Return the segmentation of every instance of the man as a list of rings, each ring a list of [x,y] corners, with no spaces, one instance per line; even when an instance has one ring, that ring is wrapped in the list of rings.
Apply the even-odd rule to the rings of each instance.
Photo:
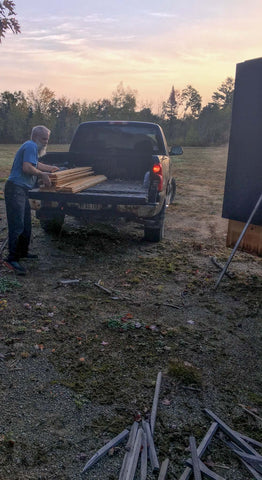
[[[6,266],[20,275],[25,275],[26,270],[19,262],[20,258],[37,258],[37,255],[32,255],[28,251],[31,235],[31,211],[27,192],[35,186],[38,177],[41,181],[48,188],[51,184],[48,174],[60,169],[57,167],[43,164],[38,161],[39,157],[45,154],[50,134],[50,130],[44,126],[40,125],[33,128],[31,134],[31,140],[26,141],[19,149],[16,154],[14,160],[10,175],[5,186],[5,198],[8,228],[9,254],[5,262]]]

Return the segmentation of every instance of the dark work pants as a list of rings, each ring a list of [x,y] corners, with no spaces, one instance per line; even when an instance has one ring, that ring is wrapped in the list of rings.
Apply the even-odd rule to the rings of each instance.
[[[28,190],[9,181],[7,181],[5,187],[5,198],[8,227],[9,241],[9,254],[6,261],[19,261],[20,258],[27,255],[31,234],[31,211],[27,193]]]

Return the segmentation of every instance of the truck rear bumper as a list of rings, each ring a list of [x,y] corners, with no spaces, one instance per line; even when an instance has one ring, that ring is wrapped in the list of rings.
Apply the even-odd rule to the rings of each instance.
[[[140,195],[132,195],[126,196],[122,195],[101,196],[74,194],[72,195],[68,194],[56,193],[54,202],[54,193],[44,192],[40,192],[36,190],[31,190],[29,195],[31,208],[39,213],[36,216],[41,217],[41,210],[52,217],[52,212],[63,212],[63,214],[78,217],[85,217],[91,219],[104,219],[116,217],[123,217],[127,219],[134,220],[152,218],[160,212],[162,203],[147,203],[147,197]]]

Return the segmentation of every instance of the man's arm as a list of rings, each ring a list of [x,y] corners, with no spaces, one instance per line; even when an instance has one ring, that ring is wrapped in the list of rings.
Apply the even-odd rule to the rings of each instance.
[[[42,169],[34,167],[32,163],[28,162],[23,162],[23,166],[22,168],[24,173],[41,178],[42,181],[46,187],[50,187],[51,186],[51,182],[48,175],[47,171],[42,171],[40,170]],[[58,167],[53,167],[56,168]],[[38,166],[39,167],[39,163]]]
[[[37,169],[38,169],[42,172],[47,172],[52,173],[58,171],[59,169],[58,167],[44,164],[40,162],[38,162]]]

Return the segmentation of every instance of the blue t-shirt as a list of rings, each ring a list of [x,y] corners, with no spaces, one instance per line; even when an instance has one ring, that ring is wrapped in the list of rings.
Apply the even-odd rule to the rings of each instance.
[[[37,177],[23,172],[23,162],[31,163],[35,167],[37,167],[38,161],[38,148],[36,143],[32,140],[28,140],[20,147],[15,156],[11,172],[8,179],[15,184],[20,186],[25,187],[30,189],[34,187]]]

